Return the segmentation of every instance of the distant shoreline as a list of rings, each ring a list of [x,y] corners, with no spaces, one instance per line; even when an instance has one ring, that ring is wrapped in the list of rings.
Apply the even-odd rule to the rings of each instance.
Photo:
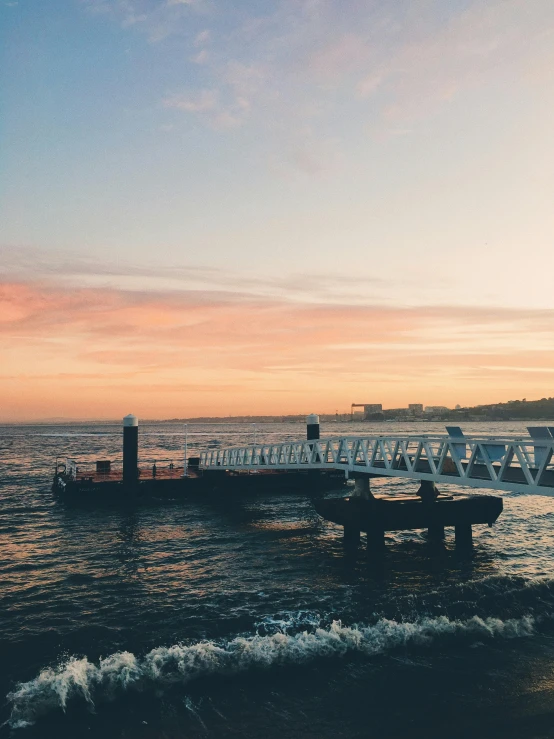
[[[519,422],[524,423],[531,422],[540,423],[544,425],[554,425],[554,418],[518,417],[500,418],[496,417],[458,418],[454,419],[434,416],[427,418],[409,418],[405,417],[365,421],[361,419],[349,419],[321,418],[322,424],[338,424],[348,426],[353,424],[381,425],[385,426],[391,423],[414,423],[424,425],[430,423],[450,423],[455,420],[461,423],[490,423]],[[166,425],[175,424],[222,425],[243,424],[241,425],[266,424],[304,423],[306,418],[292,419],[276,416],[274,417],[250,417],[252,420],[246,420],[242,417],[171,419],[140,419],[140,425],[149,424]],[[0,426],[26,426],[45,427],[74,425],[75,426],[85,426],[93,424],[121,427],[121,420],[109,419],[69,419],[25,421],[0,421]]]
[[[518,400],[502,403],[451,409],[434,409],[415,414],[408,408],[384,409],[366,420],[359,417],[351,418],[351,413],[319,414],[321,423],[370,423],[405,422],[421,423],[460,422],[529,422],[554,423],[554,397],[532,401]],[[281,415],[243,415],[220,417],[201,417],[158,419],[140,419],[140,423],[171,424],[225,424],[304,423],[309,413]],[[121,425],[121,419],[102,419],[52,417],[42,419],[22,421],[0,420],[0,425],[76,425],[93,423],[111,425]]]

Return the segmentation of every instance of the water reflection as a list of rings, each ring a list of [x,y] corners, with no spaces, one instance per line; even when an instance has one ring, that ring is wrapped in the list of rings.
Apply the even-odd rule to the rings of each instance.
[[[140,547],[141,531],[140,520],[135,510],[130,510],[121,517],[117,530],[117,537],[119,544],[117,548],[117,557],[120,562],[127,573],[135,575],[145,566],[142,560]]]

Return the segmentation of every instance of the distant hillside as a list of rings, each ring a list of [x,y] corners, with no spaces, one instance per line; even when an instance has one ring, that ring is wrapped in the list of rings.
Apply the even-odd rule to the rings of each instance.
[[[407,408],[386,409],[375,418],[369,419],[374,421],[385,420],[405,420],[425,422],[432,420],[472,420],[476,421],[505,420],[554,420],[554,396],[533,401],[521,400],[512,400],[507,402],[455,409],[425,413],[419,416],[413,416]],[[305,422],[306,414],[283,416],[240,416],[215,418],[211,417],[201,417],[185,419],[171,419],[166,422],[213,423],[264,423],[287,422]],[[320,414],[320,419],[323,424],[332,421],[350,421],[350,414]],[[362,421],[359,417],[355,421]]]
[[[308,414],[302,414],[283,416],[236,416],[214,417],[207,416],[184,418],[163,419],[162,423],[210,423],[219,424],[240,423],[244,424],[249,423],[268,423],[283,422],[283,423],[305,421]],[[143,423],[154,422],[159,422],[155,420],[144,420]]]
[[[446,417],[453,419],[471,418],[473,420],[479,420],[479,418],[486,420],[554,420],[554,397],[550,397],[532,401],[522,400],[512,400],[505,403],[500,403],[457,409],[448,412]]]
[[[408,408],[385,409],[370,420],[375,421],[393,420],[425,423],[438,420],[459,421],[465,420],[484,421],[497,420],[554,421],[554,397],[530,401],[525,399],[506,402],[453,409],[435,410],[414,416]],[[188,423],[192,424],[211,423],[216,425],[233,423],[244,424],[287,423],[305,423],[308,413],[274,416],[269,415],[212,417],[207,416],[199,417],[160,419],[151,419],[141,418],[139,423]],[[122,422],[118,419],[80,419],[59,417],[30,421],[2,421],[6,424],[69,425],[86,425],[92,423],[100,423],[108,425],[118,425]],[[351,417],[349,413],[320,414],[320,420],[323,424],[336,421],[349,422]],[[354,421],[360,422],[361,418],[355,418]]]

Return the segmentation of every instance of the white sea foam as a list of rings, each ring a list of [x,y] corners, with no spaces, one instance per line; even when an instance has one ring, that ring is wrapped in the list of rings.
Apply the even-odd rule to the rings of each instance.
[[[322,619],[321,614],[311,611],[288,611],[276,616],[266,616],[256,623],[256,632],[264,634],[278,631],[288,634],[308,629],[312,630],[320,626]]]
[[[161,688],[177,683],[186,684],[200,677],[230,674],[277,665],[305,664],[317,658],[339,657],[349,653],[358,653],[369,656],[409,645],[425,646],[439,640],[455,637],[482,639],[530,636],[534,630],[535,621],[531,616],[503,621],[499,619],[474,617],[464,621],[451,620],[443,616],[436,618],[425,618],[410,623],[383,619],[372,625],[345,626],[338,620],[326,628],[317,628],[292,635],[283,632],[262,636],[238,637],[220,644],[210,641],[156,648],[140,658],[129,652],[118,652],[94,664],[86,658],[71,658],[57,667],[45,669],[33,680],[20,684],[6,697],[13,707],[9,723],[12,728],[22,728],[33,723],[41,716],[55,709],[65,709],[69,701],[81,700],[92,707],[94,702],[113,698],[121,691],[154,687]]]

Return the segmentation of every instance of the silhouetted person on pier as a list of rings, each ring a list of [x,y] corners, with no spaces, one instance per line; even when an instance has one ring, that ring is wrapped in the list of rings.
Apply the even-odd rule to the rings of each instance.
[[[156,465],[154,462],[152,469],[152,475],[154,479],[156,477],[157,469]]]

